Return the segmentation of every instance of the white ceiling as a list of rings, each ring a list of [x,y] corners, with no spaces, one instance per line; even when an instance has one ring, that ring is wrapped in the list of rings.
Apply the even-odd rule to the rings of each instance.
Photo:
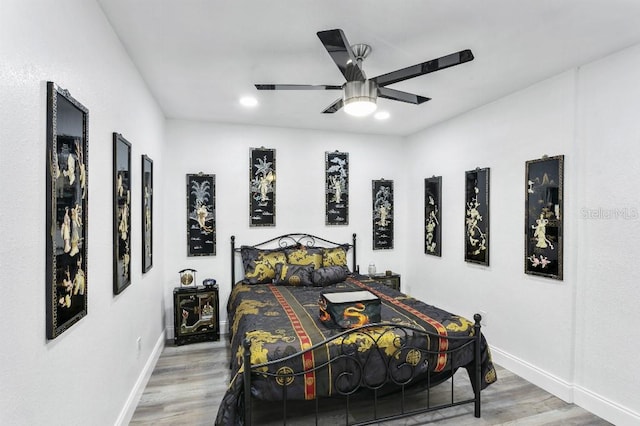
[[[492,101],[554,75],[640,42],[640,0],[241,0],[98,0],[110,22],[168,118],[396,135],[407,135]],[[372,46],[372,52],[362,65],[368,76],[375,76],[469,48],[475,55],[474,61],[389,86],[393,88],[433,98],[420,106],[379,99],[377,109],[388,111],[392,116],[386,121],[348,116],[342,111],[332,114],[321,114],[322,110],[339,97],[340,91],[256,91],[253,83],[320,84],[342,85],[344,78],[317,37],[316,31],[341,28],[351,44],[366,43]],[[259,100],[259,107],[247,110],[237,102],[243,95],[253,95]]]

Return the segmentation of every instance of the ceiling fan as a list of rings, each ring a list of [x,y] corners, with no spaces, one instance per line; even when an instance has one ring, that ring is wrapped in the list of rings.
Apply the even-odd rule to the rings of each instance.
[[[377,97],[418,105],[430,100],[429,98],[389,88],[386,86],[422,75],[464,63],[475,59],[470,49],[464,50],[435,59],[371,78],[367,78],[362,68],[362,62],[371,51],[371,47],[363,43],[350,46],[341,28],[317,32],[317,34],[329,54],[347,81],[342,85],[312,85],[290,84],[254,84],[258,90],[342,90],[342,96],[326,108],[322,113],[334,113],[344,107],[345,111],[351,115],[364,116],[373,112],[376,108]]]

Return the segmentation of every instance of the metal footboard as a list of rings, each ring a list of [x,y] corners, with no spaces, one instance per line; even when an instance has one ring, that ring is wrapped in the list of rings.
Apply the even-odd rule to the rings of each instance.
[[[282,424],[287,425],[288,405],[295,404],[287,396],[287,384],[298,378],[305,380],[311,374],[328,374],[331,379],[331,400],[341,400],[344,405],[344,424],[352,426],[378,423],[473,403],[475,417],[481,417],[481,365],[482,361],[480,315],[476,313],[472,336],[443,336],[408,326],[387,323],[371,324],[345,331],[306,349],[277,360],[251,365],[251,343],[247,338],[243,343],[244,349],[243,362],[245,367],[243,376],[244,384],[244,395],[241,403],[245,425],[251,425],[253,419],[252,382],[258,380],[272,380],[280,384],[282,391]],[[471,366],[474,374],[473,398],[456,400],[454,389],[454,374],[458,368]],[[282,368],[288,361],[321,351],[328,354],[328,346],[334,347],[331,357],[301,371],[293,371],[289,368]],[[431,387],[449,379],[451,379],[450,399],[445,402],[432,403]],[[406,396],[417,387],[426,393],[426,405],[411,410],[406,403]],[[350,411],[353,405],[363,403],[372,408],[372,417],[365,420],[350,421]],[[383,398],[396,398],[398,409],[391,413],[381,411],[378,406]],[[316,426],[321,415],[319,411],[320,397],[316,396],[314,401]],[[446,368],[434,374],[434,369],[441,361],[442,357],[447,357]],[[446,339],[445,348],[456,346],[452,349],[432,350],[432,346],[443,348],[442,339]],[[457,365],[457,359],[465,359],[464,365]],[[363,340],[367,350],[360,350]],[[355,332],[359,343],[354,345]],[[468,362],[468,354],[472,354],[472,361]]]

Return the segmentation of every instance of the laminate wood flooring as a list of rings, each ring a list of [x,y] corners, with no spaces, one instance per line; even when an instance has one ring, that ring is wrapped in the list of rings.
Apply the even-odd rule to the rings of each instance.
[[[220,402],[227,388],[230,373],[229,366],[230,352],[225,340],[218,342],[197,343],[178,347],[167,344],[160,357],[131,420],[130,425],[213,425]],[[473,416],[473,405],[461,406],[382,424],[411,426],[429,424],[454,426],[479,425],[520,425],[524,426],[557,425],[603,426],[609,423],[573,404],[568,404],[496,364],[498,381],[482,392],[482,417],[478,419]],[[272,404],[257,404],[254,414],[254,425],[281,424],[271,421],[277,411]],[[344,423],[344,410],[329,406],[323,409],[323,416],[320,423],[334,426]],[[297,420],[288,419],[287,425],[303,425],[314,424],[308,416],[309,409],[303,406],[292,408]],[[466,371],[460,370],[455,376],[456,399],[459,391],[471,393]],[[369,414],[370,407],[350,410],[350,422]],[[431,398],[438,398],[437,390],[442,389],[442,394],[447,393],[451,385],[444,383],[433,389]],[[407,404],[420,404],[420,396],[416,395]],[[383,411],[385,401],[380,405]]]

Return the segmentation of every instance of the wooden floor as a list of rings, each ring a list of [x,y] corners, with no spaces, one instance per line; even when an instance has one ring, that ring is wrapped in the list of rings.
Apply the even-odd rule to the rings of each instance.
[[[220,402],[225,392],[229,378],[229,350],[225,341],[192,344],[178,347],[167,344],[155,368],[130,424],[135,425],[213,425]],[[527,426],[550,425],[611,425],[579,407],[564,402],[503,368],[496,366],[498,381],[482,392],[482,418],[474,418],[472,405],[462,406],[384,424],[389,425],[422,425],[434,422],[438,425],[522,425]],[[455,385],[465,389],[469,387],[466,371],[459,371],[455,378]],[[330,415],[321,422],[334,426],[338,423]],[[309,424],[307,420],[299,422],[287,421],[287,424]],[[268,407],[262,418],[270,418]],[[437,389],[448,385],[444,384],[433,389]],[[260,421],[261,425],[268,422]]]

